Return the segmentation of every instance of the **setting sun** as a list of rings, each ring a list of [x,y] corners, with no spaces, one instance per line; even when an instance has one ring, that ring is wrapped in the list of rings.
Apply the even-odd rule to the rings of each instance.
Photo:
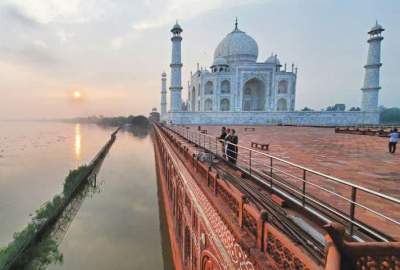
[[[80,99],[81,97],[81,93],[78,91],[74,91],[73,94],[74,99]]]

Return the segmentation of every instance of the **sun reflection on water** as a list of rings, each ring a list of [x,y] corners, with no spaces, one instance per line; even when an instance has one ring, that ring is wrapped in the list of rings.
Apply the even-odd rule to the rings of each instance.
[[[79,123],[75,125],[75,141],[74,145],[75,153],[75,159],[78,164],[79,164],[80,159],[81,155],[81,136],[80,125]]]

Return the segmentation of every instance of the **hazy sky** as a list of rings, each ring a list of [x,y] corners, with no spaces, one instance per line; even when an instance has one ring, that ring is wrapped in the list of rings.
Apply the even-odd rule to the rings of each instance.
[[[399,73],[400,49],[400,1],[396,0],[183,0],[147,0],[143,1],[121,0],[0,0],[0,118],[49,117],[64,117],[94,115],[122,115],[148,113],[154,106],[159,107],[160,85],[160,74],[164,69],[169,75],[170,49],[170,29],[177,18],[183,28],[183,85],[187,86],[190,70],[195,70],[197,61],[204,67],[210,67],[214,50],[221,39],[233,29],[235,16],[239,17],[239,28],[249,34],[259,43],[259,61],[264,61],[272,52],[277,53],[282,63],[295,63],[299,68],[297,88],[297,110],[307,106],[317,109],[336,103],[345,103],[349,106],[360,106],[363,66],[366,62],[367,50],[367,33],[377,18],[385,29],[382,50],[382,58],[380,104],[387,106],[400,106],[400,78]],[[71,100],[72,91],[81,91],[83,98],[79,102]],[[184,98],[188,94],[184,87]]]

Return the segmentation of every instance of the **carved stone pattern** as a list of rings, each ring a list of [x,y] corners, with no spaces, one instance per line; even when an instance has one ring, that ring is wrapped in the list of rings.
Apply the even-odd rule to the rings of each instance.
[[[238,203],[235,199],[230,193],[226,192],[224,188],[217,184],[217,192],[218,196],[222,197],[224,202],[226,202],[231,210],[233,211],[235,217],[237,218],[239,214]]]
[[[189,198],[187,194],[185,196],[185,204],[189,212],[190,212],[191,207],[191,203]]]
[[[276,238],[273,234],[269,233],[267,235],[268,242],[267,240],[267,253],[271,256],[275,263],[276,269],[295,270],[310,270],[304,263],[291,252],[288,248],[284,246],[280,240]]]
[[[197,215],[195,211],[193,211],[192,216],[193,214],[192,219],[192,223],[193,231],[197,231],[198,224]]]
[[[364,256],[356,259],[356,268],[362,270],[398,270],[400,269],[400,257],[396,256]]]
[[[253,78],[255,78],[261,80],[265,85],[265,87],[268,87],[269,85],[269,79],[270,75],[269,71],[267,74],[264,70],[264,72],[243,72],[242,75],[242,86],[249,80]]]
[[[177,189],[177,193],[176,203],[177,215],[176,219],[177,227],[176,226],[177,231],[176,235],[180,247],[182,248],[183,237],[182,202],[182,193],[181,188],[187,191],[191,190],[194,196],[191,200],[196,200],[198,204],[192,203],[196,207],[195,211],[199,212],[198,217],[209,224],[209,230],[211,231],[206,230],[207,237],[212,245],[218,250],[218,249],[214,241],[219,240],[225,250],[219,251],[222,253],[213,254],[216,258],[222,270],[223,269],[228,269],[228,262],[223,259],[222,252],[229,257],[231,262],[237,269],[246,270],[254,270],[255,268],[253,264],[249,259],[248,254],[244,251],[227,226],[204,194],[196,183],[190,179],[181,179],[178,173],[178,175],[170,180],[176,183]],[[193,246],[196,249],[200,251],[199,238],[193,230],[191,234],[194,239]],[[170,171],[171,176],[176,173],[176,169],[173,165]],[[200,209],[202,210],[203,214],[200,214]],[[165,157],[168,161],[168,156]]]
[[[212,230],[215,234],[217,238],[221,241],[224,247],[228,253],[233,264],[239,268],[237,269],[248,270],[255,269],[253,263],[250,261],[248,256],[236,240],[226,224],[224,223],[222,219],[203,193],[197,185],[191,181],[187,181],[189,187],[188,188],[192,190],[205,214],[206,218],[211,226]],[[218,261],[221,265],[222,269],[227,269],[228,267],[224,265],[224,261],[221,257]],[[210,232],[206,232],[208,238],[212,243],[214,235]]]
[[[243,212],[243,224],[250,232],[253,236],[257,237],[257,223],[255,219],[250,215],[246,209],[244,209]]]

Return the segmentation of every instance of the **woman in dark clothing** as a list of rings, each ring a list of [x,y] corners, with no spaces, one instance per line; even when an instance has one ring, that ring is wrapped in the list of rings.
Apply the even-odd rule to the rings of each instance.
[[[227,150],[228,160],[234,164],[236,164],[238,153],[238,146],[237,148],[238,141],[238,137],[234,129],[232,129],[228,140]]]
[[[225,139],[226,135],[227,135],[225,126],[223,126],[221,130],[221,134],[218,138],[222,146],[222,153],[224,157],[225,155]]]

